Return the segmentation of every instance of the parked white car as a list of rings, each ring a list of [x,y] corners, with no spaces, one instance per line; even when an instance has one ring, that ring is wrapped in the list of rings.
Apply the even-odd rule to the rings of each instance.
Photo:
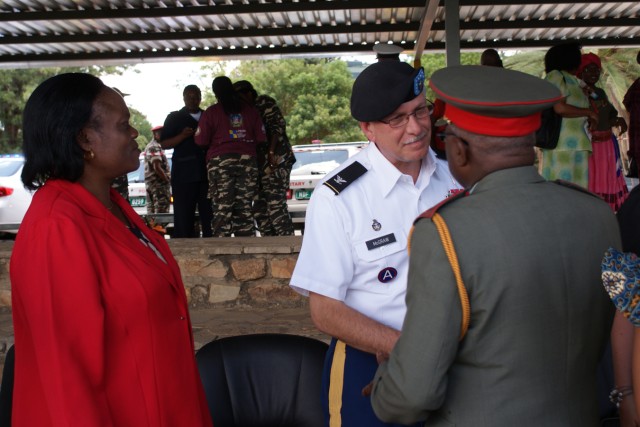
[[[21,180],[21,174],[25,158],[20,154],[6,154],[0,156],[0,233],[8,233],[15,234],[31,202],[33,193],[24,187]],[[146,214],[146,202],[147,198],[144,180],[144,159],[141,154],[139,168],[127,174],[129,183],[129,201],[138,214]],[[173,150],[166,150],[165,154],[170,164]],[[173,213],[173,205],[169,211]]]
[[[323,177],[359,151],[369,143],[365,141],[355,142],[320,144],[298,145],[292,147],[296,160],[292,168],[290,180],[290,187],[287,193],[287,199],[288,209],[295,228],[303,230],[307,206],[310,198],[316,185]]]
[[[17,154],[9,154],[7,155],[0,155],[0,232],[15,234],[30,204],[32,197],[32,192],[25,188],[21,180],[21,174],[24,163],[24,156]]]

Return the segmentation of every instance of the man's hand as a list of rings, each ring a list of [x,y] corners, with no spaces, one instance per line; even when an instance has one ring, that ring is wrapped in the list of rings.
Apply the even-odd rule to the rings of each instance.
[[[189,127],[185,127],[181,132],[180,135],[183,140],[188,138],[194,135],[195,131],[193,128]]]

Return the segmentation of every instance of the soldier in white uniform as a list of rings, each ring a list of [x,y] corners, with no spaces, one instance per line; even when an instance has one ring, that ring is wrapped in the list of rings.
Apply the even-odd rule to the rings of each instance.
[[[315,189],[308,208],[302,249],[290,284],[296,291],[309,296],[311,315],[316,327],[334,338],[326,358],[323,396],[327,415],[327,426],[388,426],[375,417],[368,397],[362,396],[362,389],[372,380],[377,366],[376,355],[385,356],[390,352],[399,336],[406,309],[405,298],[408,264],[407,249],[408,233],[415,218],[424,210],[438,203],[461,188],[450,173],[446,162],[437,158],[429,146],[431,135],[430,107],[424,94],[424,71],[398,61],[382,61],[367,67],[355,80],[351,98],[351,112],[371,144],[331,173],[325,181]]]

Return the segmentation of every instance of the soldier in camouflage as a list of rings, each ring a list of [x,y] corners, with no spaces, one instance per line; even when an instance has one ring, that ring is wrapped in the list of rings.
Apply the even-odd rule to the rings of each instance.
[[[144,152],[144,171],[145,185],[147,196],[147,213],[151,214],[156,213],[169,213],[171,191],[170,190],[170,181],[169,164],[162,148],[159,142],[162,126],[157,126],[152,129],[154,138],[146,146]]]
[[[242,236],[255,236],[255,230],[252,206],[257,188],[258,176],[256,158],[256,145],[267,140],[259,112],[256,108],[244,102],[234,90],[231,80],[225,76],[220,76],[213,79],[212,88],[218,102],[209,108],[202,114],[194,138],[196,144],[207,148],[207,162],[209,178],[209,194],[214,204],[213,236],[217,237]]]
[[[257,155],[259,178],[259,187],[254,205],[254,213],[261,235],[270,236],[293,235],[294,231],[293,225],[286,202],[286,192],[289,187],[290,175],[292,166],[296,161],[286,133],[286,122],[275,100],[267,95],[259,95],[249,81],[243,80],[234,83],[234,89],[244,100],[258,109],[267,134],[267,142],[257,145]]]

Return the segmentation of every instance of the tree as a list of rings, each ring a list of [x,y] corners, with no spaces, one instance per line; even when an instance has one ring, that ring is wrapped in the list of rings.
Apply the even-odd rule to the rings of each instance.
[[[21,144],[22,112],[30,93],[44,80],[57,74],[68,72],[85,72],[98,76],[108,74],[120,74],[129,66],[110,66],[106,67],[92,66],[79,68],[46,68],[32,69],[0,70],[0,151],[8,153],[16,153],[21,151]]]
[[[53,74],[45,69],[28,69],[24,70],[0,70],[0,149],[2,152],[15,153],[20,151],[21,142],[22,112],[28,96],[39,83]]]
[[[138,131],[139,135],[136,140],[140,149],[143,150],[150,141],[153,136],[151,130],[152,126],[145,115],[138,110],[130,106],[128,106],[131,115],[130,122],[133,127]]]
[[[216,103],[216,99],[212,91],[211,85],[214,77],[226,75],[226,69],[230,67],[229,63],[222,61],[217,62],[213,62],[201,67],[201,72],[207,77],[203,77],[203,80],[207,81],[207,86],[200,88],[202,92],[201,108],[205,109]]]
[[[335,142],[356,141],[364,138],[356,121],[351,118],[349,105],[353,78],[347,67],[346,62],[336,59],[291,59],[285,60],[243,61],[231,74],[232,80],[249,80],[260,95],[264,94],[274,97],[287,121],[287,132],[292,144],[307,144],[316,138],[326,142]]]
[[[435,95],[430,87],[429,88],[428,81],[429,77],[436,71],[445,67],[446,67],[446,55],[443,53],[430,53],[421,55],[421,65],[424,69],[427,82],[425,82],[426,92],[427,99],[433,100],[435,99]],[[480,64],[480,53],[476,52],[461,52],[460,64],[465,65]],[[413,64],[413,58],[411,55],[409,64]]]

